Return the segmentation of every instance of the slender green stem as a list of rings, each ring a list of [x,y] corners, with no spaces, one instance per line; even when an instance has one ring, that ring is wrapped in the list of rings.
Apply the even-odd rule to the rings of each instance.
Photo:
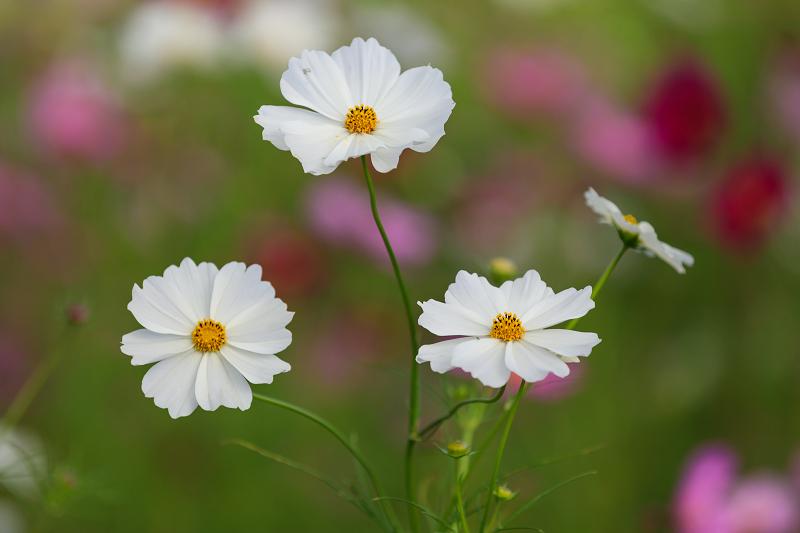
[[[316,423],[325,429],[344,445],[347,449],[362,466],[379,497],[384,498],[387,496],[378,478],[370,465],[361,453],[344,434],[329,422],[315,414],[305,409],[287,402],[259,394],[254,393],[252,397],[263,402],[282,408],[300,415]],[[387,517],[398,532],[400,527],[395,514],[389,503],[385,500],[380,500]]]
[[[616,266],[624,254],[630,247],[628,244],[624,244],[622,249],[612,261],[595,285],[592,292],[591,297],[594,300],[597,295]],[[579,317],[572,320],[569,324],[566,329],[574,329],[581,317]]]
[[[418,350],[418,345],[416,325],[409,297],[403,281],[400,269],[388,237],[382,223],[378,212],[374,188],[365,156],[361,156],[362,166],[370,196],[372,214],[380,233],[389,256],[400,291],[407,316],[412,350],[410,398],[410,409],[408,431],[408,439],[405,456],[405,472],[407,497],[409,501],[416,502],[413,472],[413,454],[415,442],[417,438],[416,430],[419,422],[420,414],[420,401],[419,370],[415,360]],[[420,530],[419,517],[413,506],[408,508],[413,532],[418,533]]]
[[[460,408],[470,404],[478,403],[489,404],[497,402],[502,397],[506,387],[504,384],[495,396],[490,398],[474,398],[462,401],[456,405],[446,414],[430,423],[418,433],[420,438],[424,440],[433,435],[443,423],[454,416]]]
[[[463,533],[469,533],[469,530],[463,504],[462,489],[461,484],[459,480],[459,464],[458,466],[459,459],[457,458],[454,462],[455,483],[455,487],[458,511],[460,516],[463,529]]]
[[[508,437],[515,413],[519,405],[521,399],[524,395],[526,382],[522,380],[516,397],[513,404],[508,413],[508,419],[499,445],[490,485],[487,500],[486,508],[481,522],[480,533],[484,533],[491,506],[494,498],[502,455]]]
[[[0,425],[0,447],[3,444],[19,421],[57,365],[65,351],[62,346],[64,341],[62,332],[50,354],[43,360],[39,364],[15,397]]]

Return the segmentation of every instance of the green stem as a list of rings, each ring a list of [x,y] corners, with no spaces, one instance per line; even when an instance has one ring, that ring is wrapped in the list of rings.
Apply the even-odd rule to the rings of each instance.
[[[461,488],[461,485],[459,481],[459,467],[458,463],[459,459],[458,458],[454,460],[455,470],[455,487],[457,502],[458,511],[460,516],[463,529],[463,533],[469,533],[469,530],[465,513],[463,504],[463,500]]]
[[[591,297],[594,300],[597,295],[616,266],[624,254],[630,247],[628,244],[624,244],[621,250],[609,265],[594,287],[592,292]],[[581,317],[579,317],[572,320],[569,324],[566,329],[574,329]]]
[[[41,361],[15,397],[11,405],[3,418],[0,428],[0,447],[5,441],[24,414],[40,390],[59,362],[65,350],[62,347],[64,342],[63,334],[56,341],[55,345],[48,357]]]
[[[372,468],[361,453],[343,433],[330,423],[317,415],[305,409],[287,402],[259,394],[254,393],[252,397],[263,402],[282,408],[300,415],[316,423],[325,429],[344,445],[347,449],[362,466],[367,474],[375,490],[379,497],[384,498],[387,496],[380,482]],[[380,501],[388,518],[392,523],[396,530],[399,531],[400,527],[391,505],[385,500]]]
[[[443,423],[454,416],[461,407],[471,404],[478,403],[489,404],[497,402],[502,397],[507,385],[503,385],[495,396],[490,398],[474,398],[462,401],[456,405],[446,414],[430,423],[418,433],[419,437],[424,440],[433,435]]]
[[[410,391],[410,409],[408,431],[408,439],[405,456],[405,472],[407,497],[410,502],[416,502],[413,474],[413,454],[415,442],[417,437],[416,430],[419,422],[420,414],[419,370],[415,360],[418,350],[418,345],[416,325],[409,297],[403,281],[400,269],[391,245],[380,218],[377,207],[374,188],[367,164],[366,156],[361,156],[361,162],[369,192],[372,214],[388,253],[401,294],[407,316],[409,328],[412,352],[411,382]],[[413,506],[408,508],[413,532],[420,532],[419,517]]]
[[[491,506],[494,498],[502,455],[510,430],[513,419],[521,399],[524,395],[526,382],[522,380],[516,397],[512,406],[508,414],[508,418],[499,446],[489,489],[489,494],[487,500],[486,508],[481,522],[480,533],[484,533]]]

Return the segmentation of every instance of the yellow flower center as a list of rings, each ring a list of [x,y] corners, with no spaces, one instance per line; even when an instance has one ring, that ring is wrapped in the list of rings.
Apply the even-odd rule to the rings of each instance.
[[[376,114],[373,108],[372,108],[363,104],[354,108],[350,108],[346,120],[345,125],[349,130],[351,132],[366,133],[370,133],[375,130],[378,122]]]
[[[226,327],[217,322],[205,318],[199,322],[192,334],[194,345],[196,349],[204,352],[217,351],[222,345],[227,344],[225,330]]]
[[[525,330],[520,321],[515,314],[507,313],[501,313],[494,319],[490,337],[508,342],[522,339],[524,335]]]
[[[634,225],[638,225],[638,221],[637,220],[634,216],[629,214],[630,215],[625,215],[624,218],[626,221]]]

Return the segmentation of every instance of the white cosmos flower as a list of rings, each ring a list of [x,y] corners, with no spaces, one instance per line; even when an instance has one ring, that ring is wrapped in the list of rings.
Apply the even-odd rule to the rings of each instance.
[[[148,1],[138,5],[130,15],[121,33],[119,47],[122,79],[134,85],[150,83],[173,69],[184,68],[210,69],[217,64],[224,50],[225,36],[222,24],[211,10],[185,2],[167,1]]]
[[[679,273],[685,273],[684,265],[691,266],[695,263],[692,255],[660,241],[652,225],[645,221],[639,222],[631,215],[623,216],[621,211],[614,203],[599,195],[591,186],[584,194],[587,206],[600,216],[600,222],[616,228],[623,242],[630,243],[632,248],[650,257],[658,257],[674,268]]]
[[[121,351],[131,356],[133,365],[156,363],[145,375],[142,386],[145,396],[154,398],[156,406],[168,409],[173,418],[189,415],[199,406],[212,411],[222,406],[245,410],[251,406],[252,392],[248,383],[271,383],[275,374],[289,371],[291,366],[274,355],[289,346],[292,336],[285,327],[294,316],[280,299],[275,298],[275,291],[269,282],[261,281],[261,266],[255,265],[245,268],[245,263],[231,262],[219,269],[211,263],[196,264],[187,257],[179,267],[169,266],[162,276],[151,276],[144,281],[142,288],[134,284],[132,300],[127,307],[144,328],[123,336]]]
[[[450,85],[444,81],[440,70],[427,66],[412,68],[400,74],[400,66],[394,55],[372,38],[366,41],[355,37],[350,46],[341,47],[330,56],[324,52],[303,50],[300,58],[292,58],[280,84],[282,93],[289,102],[306,108],[275,106],[262,106],[254,119],[263,129],[263,138],[282,150],[288,150],[302,163],[304,171],[315,175],[330,174],[344,160],[370,154],[373,165],[378,172],[387,172],[397,167],[400,154],[406,147],[419,152],[428,152],[444,134],[444,126],[454,106]]]
[[[591,298],[591,286],[578,291],[572,287],[556,294],[542,281],[536,270],[530,270],[521,278],[503,283],[500,288],[492,286],[484,277],[460,271],[445,294],[445,303],[432,300],[419,304],[423,310],[418,323],[438,336],[465,336],[421,347],[416,358],[417,362],[430,362],[432,371],[443,373],[457,367],[468,372],[486,386],[499,387],[507,383],[512,371],[528,382],[540,381],[550,373],[562,378],[569,374],[568,362],[576,362],[579,356],[588,356],[600,340],[596,334],[560,329],[544,329],[584,315],[596,305]]]
[[[16,428],[10,431],[6,430],[0,422],[0,477],[0,487],[18,498],[33,499],[40,497],[47,478],[47,465],[45,448],[39,439],[26,431]],[[0,531],[4,531],[0,526]]]

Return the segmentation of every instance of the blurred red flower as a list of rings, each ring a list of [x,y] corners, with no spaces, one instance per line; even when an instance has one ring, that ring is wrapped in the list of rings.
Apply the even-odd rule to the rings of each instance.
[[[722,92],[709,70],[695,61],[685,60],[668,69],[656,83],[653,92],[646,105],[646,114],[655,139],[664,157],[674,163],[681,163],[703,155],[719,141],[725,125],[726,111]]]
[[[753,158],[740,163],[730,171],[719,186],[712,193],[710,200],[711,227],[717,238],[724,246],[734,249],[746,251],[756,248],[766,240],[779,222],[788,206],[790,186],[781,163],[775,160],[763,158]]]
[[[277,296],[283,300],[296,296],[309,296],[325,285],[326,277],[323,267],[324,262],[318,249],[319,245],[304,233],[297,230],[284,229],[273,232],[268,236],[258,240],[251,260],[262,267],[262,279],[270,282],[275,288]]]

